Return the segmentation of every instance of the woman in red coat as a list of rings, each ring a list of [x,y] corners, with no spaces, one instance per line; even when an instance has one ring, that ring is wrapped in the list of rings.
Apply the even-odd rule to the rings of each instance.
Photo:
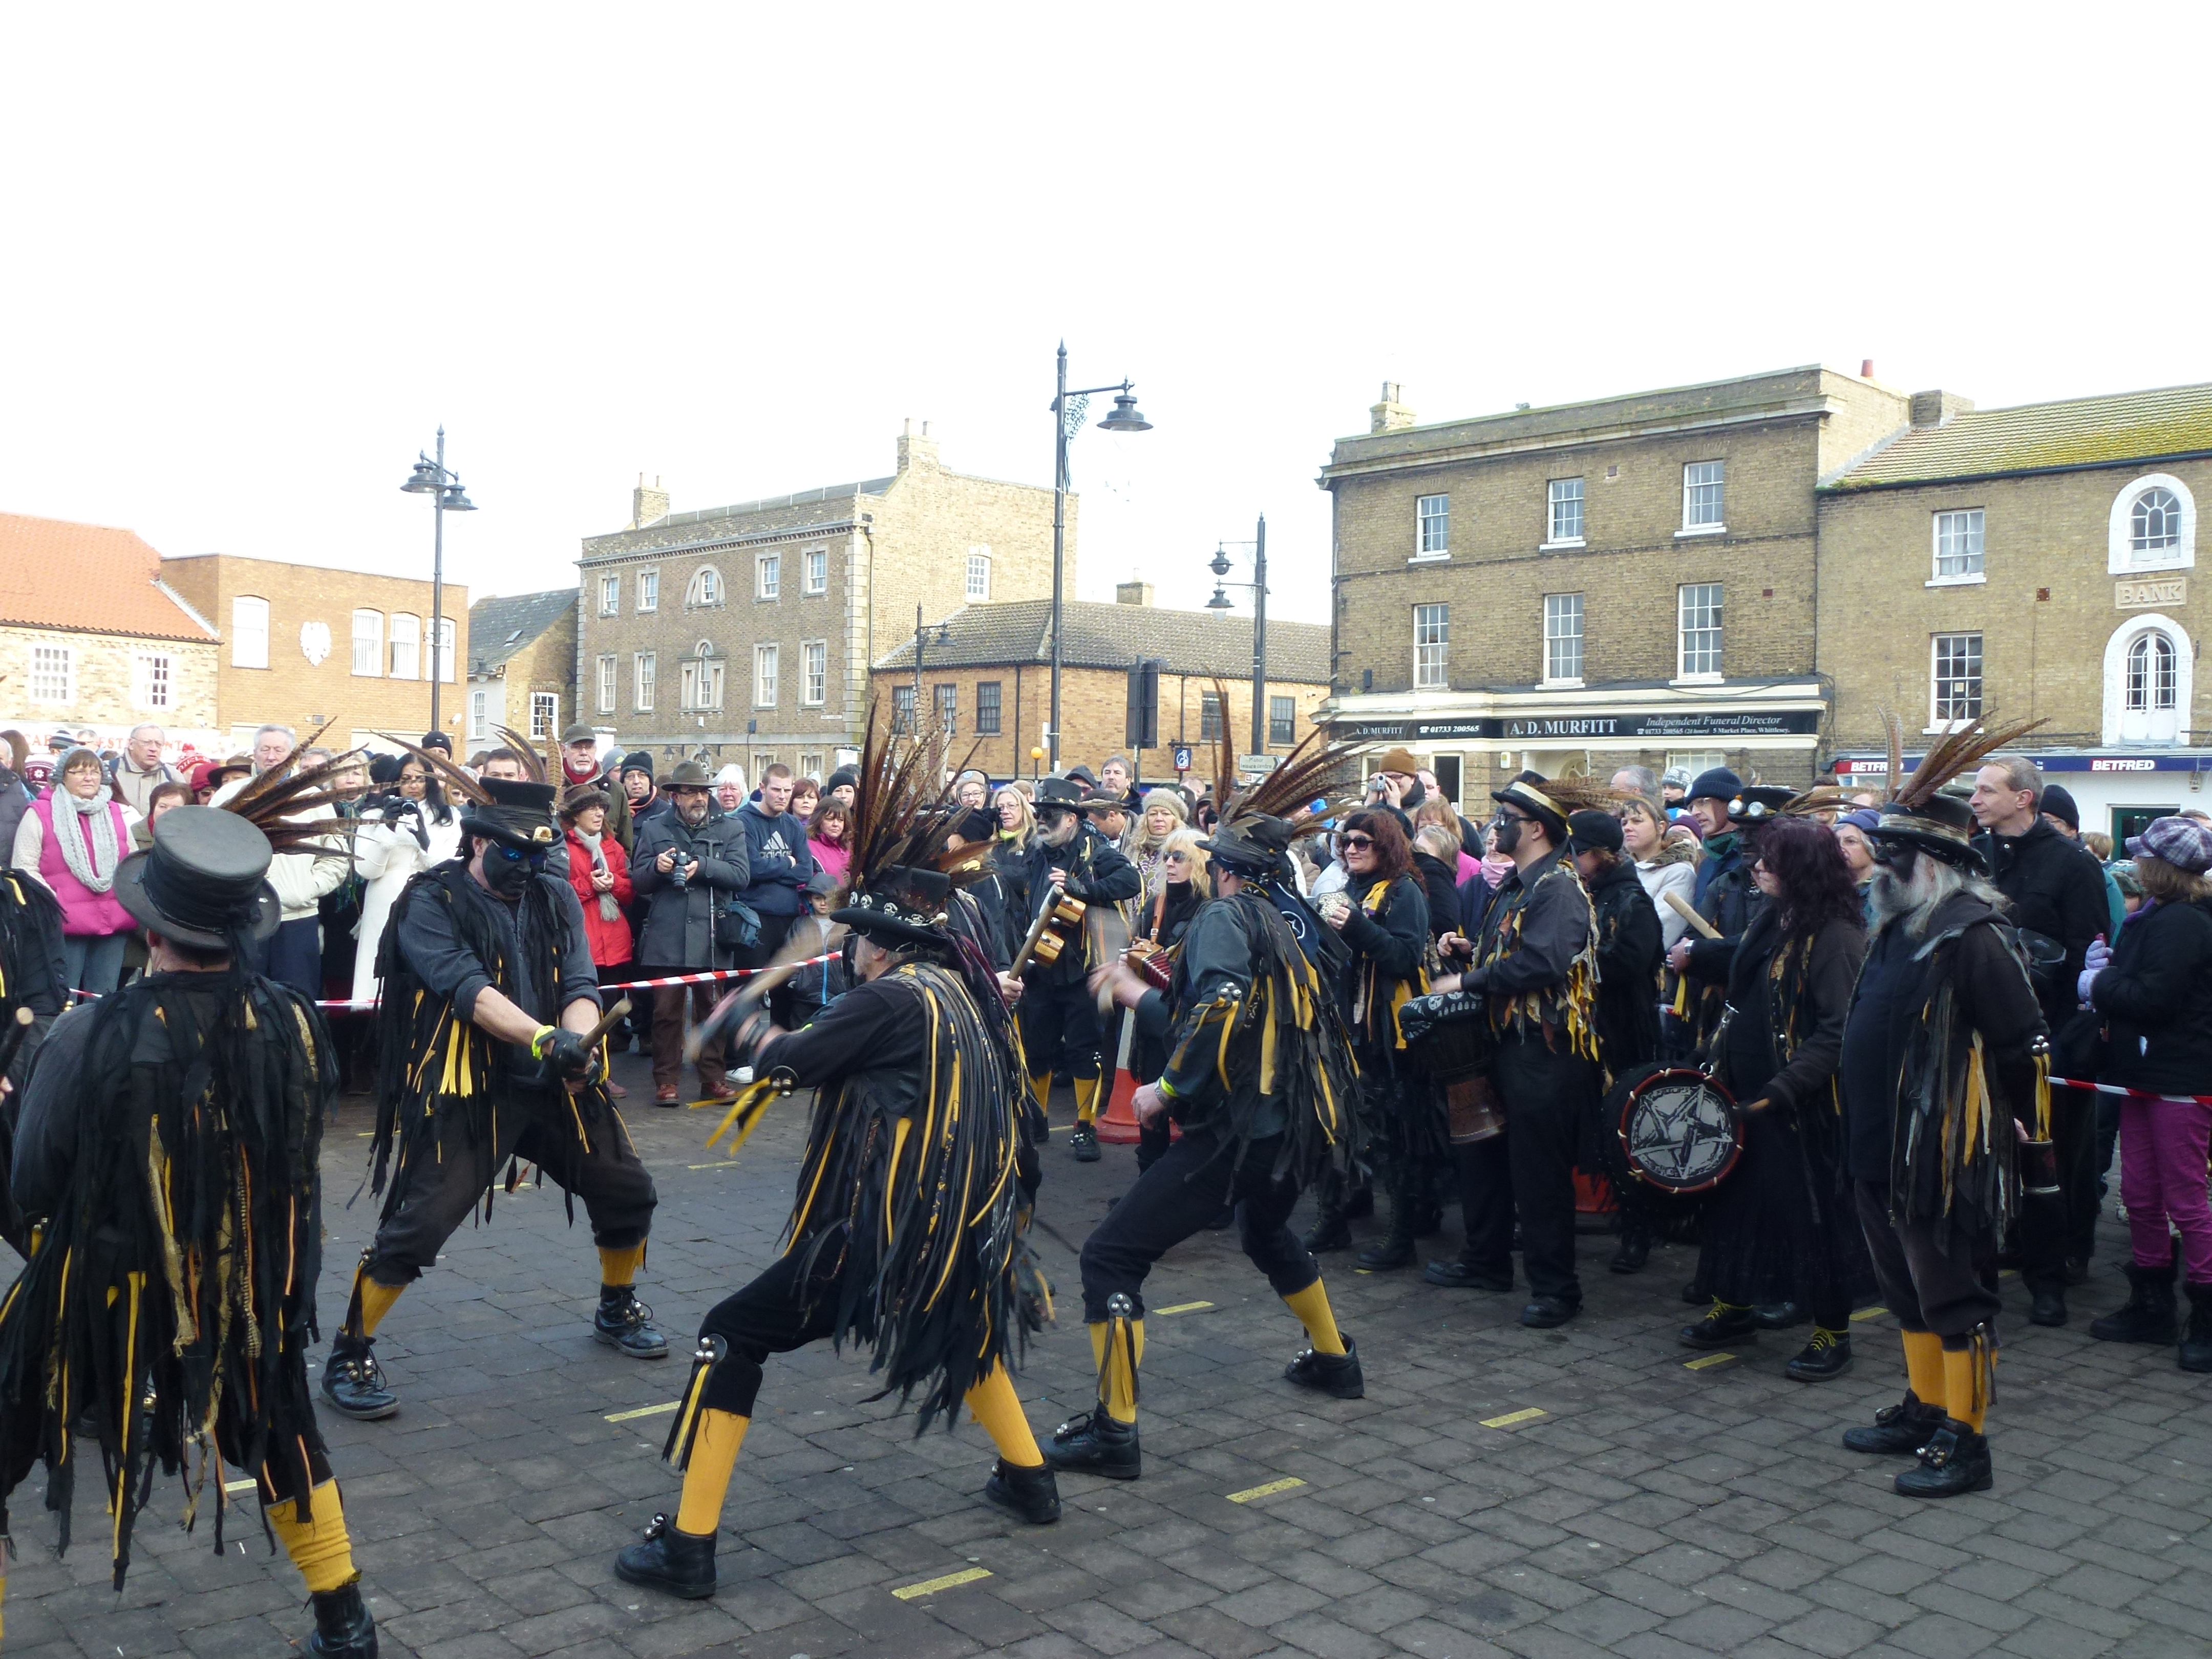
[[[626,854],[620,842],[605,830],[610,797],[596,787],[582,786],[570,789],[562,808],[568,852],[568,874],[583,912],[587,944],[601,984],[629,978],[635,954],[634,940],[627,913],[635,896]],[[609,1079],[609,1092],[618,1097],[627,1092]]]

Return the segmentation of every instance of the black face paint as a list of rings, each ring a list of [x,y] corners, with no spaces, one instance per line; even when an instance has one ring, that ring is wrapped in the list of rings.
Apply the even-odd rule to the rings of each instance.
[[[535,871],[535,861],[530,855],[514,854],[512,850],[495,845],[486,849],[483,866],[486,885],[496,895],[506,899],[519,898]]]
[[[1522,821],[1501,811],[1492,822],[1497,850],[1502,854],[1511,855],[1517,848]]]

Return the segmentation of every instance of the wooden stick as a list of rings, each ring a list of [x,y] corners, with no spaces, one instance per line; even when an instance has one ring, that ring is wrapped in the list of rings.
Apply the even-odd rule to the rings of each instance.
[[[1724,936],[1675,891],[1669,890],[1663,895],[1664,901],[1705,939],[1719,939]]]

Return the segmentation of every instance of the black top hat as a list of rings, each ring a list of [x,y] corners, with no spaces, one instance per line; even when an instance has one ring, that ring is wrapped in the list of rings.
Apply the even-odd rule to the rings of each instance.
[[[166,811],[153,827],[151,848],[123,860],[114,877],[113,895],[126,911],[150,931],[174,942],[206,950],[227,949],[239,933],[253,940],[272,934],[281,920],[281,902],[265,878],[272,855],[269,841],[257,827],[240,814],[216,808],[185,805]]]
[[[483,779],[479,784],[491,797],[489,803],[469,803],[464,809],[459,821],[463,833],[492,839],[507,846],[531,851],[547,851],[560,836],[550,820],[556,793],[551,785],[504,779]]]
[[[1048,809],[1072,811],[1079,811],[1089,792],[1081,785],[1066,777],[1046,777],[1037,781],[1032,805],[1035,811],[1041,813]]]
[[[1267,814],[1255,812],[1218,824],[1210,836],[1198,842],[1214,862],[1241,876],[1265,878],[1280,872],[1295,832],[1288,822]]]
[[[1878,823],[1868,834],[1876,841],[1906,843],[1976,874],[1986,876],[1990,872],[1986,855],[1972,839],[1979,827],[1966,797],[1939,790],[1919,805],[1910,805],[1893,800],[1882,805]]]
[[[915,866],[893,866],[860,892],[854,894],[846,906],[832,912],[830,919],[886,945],[946,944],[949,937],[945,931],[947,903],[951,889],[951,878],[941,872]]]
[[[1492,792],[1492,799],[1502,804],[1509,803],[1535,817],[1552,842],[1555,845],[1565,840],[1568,831],[1566,817],[1557,803],[1541,791],[1544,779],[1524,774],[1510,781],[1503,789]]]
[[[1728,800],[1728,819],[1730,823],[1739,825],[1756,825],[1768,822],[1779,815],[1781,808],[1795,797],[1797,792],[1778,786],[1748,785],[1743,787]]]

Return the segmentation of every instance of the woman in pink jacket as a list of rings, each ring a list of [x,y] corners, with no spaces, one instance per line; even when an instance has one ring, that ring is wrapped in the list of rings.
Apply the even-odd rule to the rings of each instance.
[[[64,914],[64,957],[70,985],[76,989],[105,995],[118,984],[126,942],[135,925],[112,892],[116,866],[135,849],[131,832],[138,816],[112,799],[99,755],[90,749],[77,746],[64,755],[57,786],[27,806],[17,828],[12,860],[18,868],[35,874],[55,894]]]

